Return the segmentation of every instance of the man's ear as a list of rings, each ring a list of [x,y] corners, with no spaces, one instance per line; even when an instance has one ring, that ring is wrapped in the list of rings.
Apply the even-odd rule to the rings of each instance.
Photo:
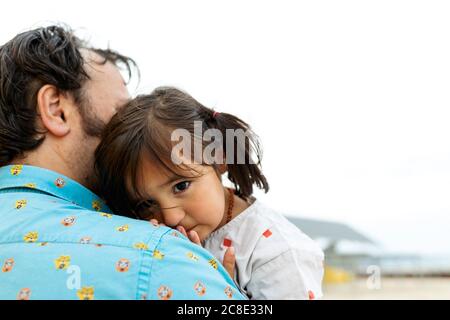
[[[51,133],[56,136],[61,137],[66,135],[71,131],[65,115],[65,103],[67,100],[59,89],[52,85],[47,84],[40,88],[37,94],[37,107],[43,126]]]

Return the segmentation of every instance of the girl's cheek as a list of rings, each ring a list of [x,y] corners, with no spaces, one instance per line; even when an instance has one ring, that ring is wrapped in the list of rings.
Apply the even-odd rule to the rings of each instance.
[[[199,222],[203,222],[206,224],[215,224],[217,219],[220,222],[223,216],[225,208],[223,187],[220,181],[214,172],[208,175],[203,177],[195,182],[192,186],[193,187],[191,195],[186,207],[186,211]]]
[[[202,200],[192,204],[186,210],[189,215],[199,222],[207,223],[210,221],[216,220],[216,217],[221,217],[223,213],[223,209],[216,201],[212,201],[204,198]]]

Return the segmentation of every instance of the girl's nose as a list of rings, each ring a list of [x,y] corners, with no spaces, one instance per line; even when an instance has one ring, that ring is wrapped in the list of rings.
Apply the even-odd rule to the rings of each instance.
[[[171,207],[161,208],[161,212],[163,216],[165,224],[170,227],[174,227],[177,226],[184,217],[185,216],[184,211],[180,206],[174,206],[176,207]]]

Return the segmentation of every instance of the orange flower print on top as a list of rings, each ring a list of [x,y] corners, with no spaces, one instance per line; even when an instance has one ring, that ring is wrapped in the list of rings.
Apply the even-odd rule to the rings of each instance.
[[[30,232],[28,232],[23,238],[25,242],[30,243],[36,242],[38,239],[38,232],[34,231]]]
[[[17,300],[29,300],[31,295],[31,290],[28,288],[22,288],[19,292],[17,296]]]
[[[59,177],[59,178],[56,179],[55,182],[54,182],[57,187],[60,188],[64,187],[66,183],[64,179]]]
[[[96,211],[100,211],[102,206],[100,201],[96,200],[95,199],[92,203],[92,208]]]
[[[70,264],[71,259],[70,256],[65,256],[63,255],[54,260],[55,265],[56,269],[63,270],[68,268]]]
[[[273,233],[269,230],[271,229],[267,229],[263,234],[264,237],[269,238],[272,234]]]
[[[233,297],[233,291],[230,286],[227,286],[224,291],[227,297],[230,299]]]
[[[15,208],[19,210],[20,209],[24,208],[26,206],[27,202],[27,200],[23,199],[21,200],[17,200],[15,203]]]
[[[116,270],[119,272],[125,272],[129,270],[130,265],[130,261],[128,259],[122,258],[116,264]]]
[[[61,224],[67,227],[72,226],[75,222],[76,221],[76,217],[72,216],[64,218],[61,222]]]
[[[173,293],[173,292],[169,287],[165,286],[160,286],[158,289],[157,293],[160,299],[163,300],[168,300],[172,297]]]
[[[224,246],[227,247],[231,247],[232,243],[232,241],[230,239],[226,238],[224,238],[223,243]]]
[[[14,260],[13,258],[11,258],[7,259],[4,263],[4,264],[2,268],[2,272],[8,272],[12,270],[14,266],[15,261]]]
[[[83,287],[77,291],[77,295],[80,300],[94,300],[94,287],[90,286],[91,287],[85,287],[87,286]]]
[[[204,284],[202,282],[198,281],[194,286],[194,289],[199,296],[203,296],[206,292],[206,288]]]
[[[308,292],[308,296],[309,300],[314,300],[315,298],[315,297],[314,293],[310,290]]]
[[[16,176],[20,174],[23,168],[23,165],[15,165],[11,167],[10,171],[11,175]]]

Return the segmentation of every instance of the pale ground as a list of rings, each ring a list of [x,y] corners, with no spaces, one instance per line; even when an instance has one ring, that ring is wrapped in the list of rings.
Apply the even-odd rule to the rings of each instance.
[[[381,278],[381,289],[369,289],[367,283],[366,279],[358,278],[348,283],[340,284],[328,284],[324,285],[324,295],[323,299],[328,300],[345,300],[350,299],[354,300],[367,299],[372,299],[376,300],[381,299],[397,299],[401,300],[418,299],[441,299],[450,300],[450,278]]]

